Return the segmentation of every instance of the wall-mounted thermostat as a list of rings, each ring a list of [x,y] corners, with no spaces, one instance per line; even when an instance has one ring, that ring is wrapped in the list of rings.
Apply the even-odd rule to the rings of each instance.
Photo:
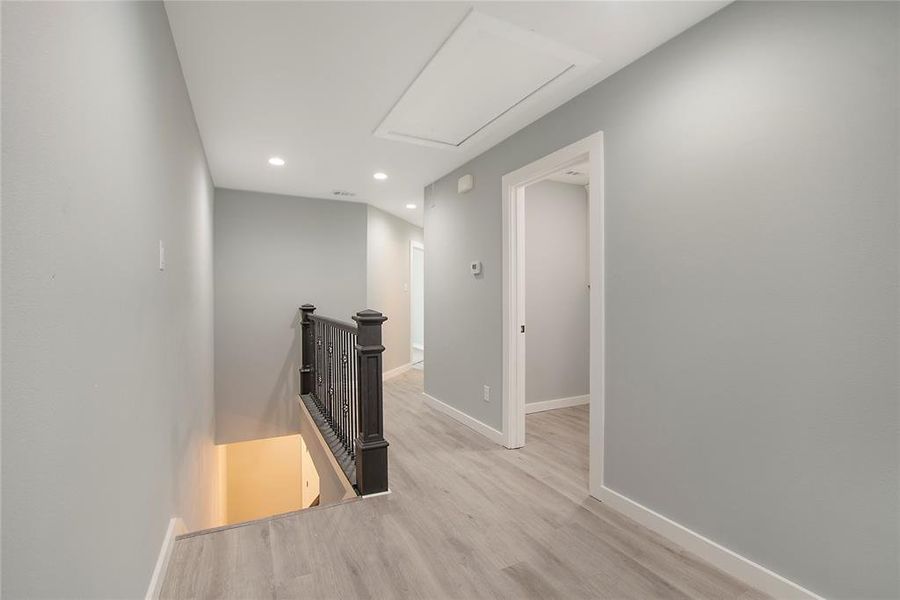
[[[469,267],[470,265],[470,273],[474,276],[480,275],[482,271],[482,263],[479,261],[471,261]]]
[[[473,189],[474,185],[474,178],[472,174],[468,174],[463,176],[458,179],[458,193],[462,194],[468,192]]]

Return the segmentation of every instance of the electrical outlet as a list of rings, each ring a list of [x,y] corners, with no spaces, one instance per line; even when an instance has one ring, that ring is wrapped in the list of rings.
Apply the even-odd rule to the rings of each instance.
[[[490,386],[484,384],[483,389],[483,398],[484,402],[490,402]]]

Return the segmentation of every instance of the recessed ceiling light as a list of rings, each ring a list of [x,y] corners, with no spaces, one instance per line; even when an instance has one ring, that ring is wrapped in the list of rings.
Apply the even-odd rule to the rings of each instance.
[[[406,208],[409,209],[416,209],[418,205],[410,203],[408,204],[406,204]]]
[[[387,174],[386,174],[382,172],[377,172],[372,176],[377,180],[385,180],[388,178]]]
[[[276,156],[268,159],[268,163],[273,166],[283,166],[286,164],[285,163],[284,159]]]

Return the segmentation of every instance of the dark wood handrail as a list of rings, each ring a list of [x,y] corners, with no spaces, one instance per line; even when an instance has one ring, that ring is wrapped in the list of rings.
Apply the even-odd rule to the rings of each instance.
[[[381,328],[387,317],[376,311],[364,309],[353,316],[356,325],[314,314],[315,308],[312,304],[301,305],[302,352],[300,390],[307,407],[318,411],[320,419],[316,420],[339,462],[362,496],[388,490],[387,442],[384,438],[383,419],[382,358],[383,351]]]
[[[343,321],[329,317],[314,314],[310,314],[309,318],[314,321],[318,321],[327,323],[339,329],[356,333],[357,331],[357,326],[356,324]]]

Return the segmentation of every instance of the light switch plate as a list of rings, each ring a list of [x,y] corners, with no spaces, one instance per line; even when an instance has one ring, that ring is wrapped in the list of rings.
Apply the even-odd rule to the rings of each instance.
[[[164,272],[166,265],[165,249],[162,239],[159,242],[159,270]]]

